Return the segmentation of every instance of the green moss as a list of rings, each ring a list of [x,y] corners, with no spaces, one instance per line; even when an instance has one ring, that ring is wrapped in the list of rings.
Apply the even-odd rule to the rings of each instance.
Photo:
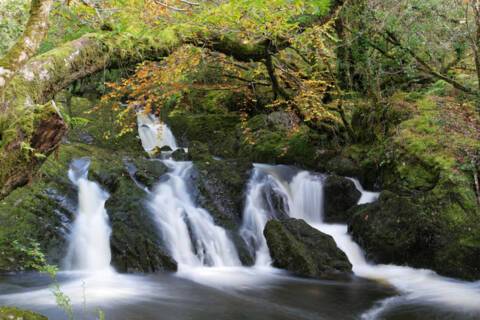
[[[213,155],[227,158],[232,157],[236,154],[236,127],[239,122],[239,116],[235,114],[220,115],[218,114],[202,114],[194,115],[177,113],[169,116],[167,120],[174,134],[182,145],[189,146],[192,141],[199,141],[206,144]]]

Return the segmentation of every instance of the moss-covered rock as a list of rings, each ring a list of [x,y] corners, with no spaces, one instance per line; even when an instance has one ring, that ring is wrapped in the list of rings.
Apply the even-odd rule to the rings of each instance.
[[[176,150],[171,154],[171,158],[176,161],[187,161],[191,160],[190,154],[186,152],[183,148],[180,148]]]
[[[14,307],[0,307],[0,320],[48,320],[48,318],[42,315],[30,311],[22,310],[19,309]]]
[[[252,165],[249,161],[239,160],[219,160],[211,159],[207,161],[195,161],[196,171],[193,178],[193,182],[196,187],[197,191],[196,203],[201,207],[207,209],[214,219],[215,223],[227,229],[238,251],[241,260],[244,265],[251,265],[254,261],[247,248],[245,243],[240,237],[238,232],[242,219],[242,214],[244,198],[244,189],[248,181]]]
[[[161,176],[168,172],[168,169],[161,161],[142,158],[135,158],[127,160],[132,164],[131,172],[133,176],[137,181],[151,190],[159,181]]]
[[[348,210],[356,205],[361,196],[361,194],[356,188],[353,182],[346,178],[334,175],[330,175],[325,179],[324,186],[324,220],[330,223],[341,222],[345,223],[349,219]]]
[[[378,202],[372,204],[359,206],[350,224],[349,229],[355,239],[367,253],[367,257],[374,261],[385,263],[402,264],[409,261],[412,265],[418,266],[432,258],[436,230],[434,221],[429,217],[422,214],[420,208],[413,203],[411,199],[399,196],[387,191],[382,192]]]
[[[323,146],[330,145],[326,136],[314,131],[305,125],[292,128],[293,124],[289,122],[289,118],[280,113],[274,117],[267,115],[258,115],[249,119],[245,127],[239,125],[238,132],[241,144],[239,155],[247,158],[254,162],[268,163],[289,164],[310,168],[317,168],[318,163],[317,154],[317,150]]]
[[[47,257],[49,263],[59,264],[65,254],[64,237],[66,230],[65,225],[73,218],[75,205],[75,201],[61,193],[62,185],[55,189],[53,185],[41,182],[28,187],[17,189],[0,203],[0,272],[6,272],[28,270],[37,262],[38,257],[34,251],[38,247]]]
[[[285,269],[297,275],[322,279],[333,279],[346,276],[352,272],[352,267],[346,256],[341,250],[337,248],[333,238],[319,231],[308,225],[305,221],[296,219],[287,219],[285,220],[270,220],[265,227],[264,232],[273,262],[274,266]]]
[[[478,222],[473,216],[466,220],[463,209],[454,203],[447,206],[439,202],[437,211],[432,206],[431,199],[427,201],[424,197],[400,196],[385,190],[376,203],[360,206],[354,209],[355,213],[349,225],[349,230],[355,239],[365,250],[369,259],[381,263],[407,264],[416,267],[432,269],[444,275],[472,280],[477,279],[480,274],[480,231]],[[452,217],[446,217],[450,214],[458,219],[456,225],[449,221]]]
[[[123,175],[118,178],[118,185],[115,191],[110,196],[106,203],[106,208],[109,215],[112,228],[111,242],[112,256],[112,264],[118,271],[127,272],[153,272],[163,270],[174,271],[177,269],[176,262],[167,253],[160,240],[153,220],[145,203],[146,193],[134,184],[128,175]]]
[[[244,190],[249,177],[252,165],[249,161],[233,160],[213,160],[211,161],[195,161],[195,165],[197,170],[194,181],[199,191],[198,199],[197,203],[211,212],[218,224],[223,225],[230,229],[234,229],[242,218],[242,214],[244,195]]]
[[[212,155],[227,158],[233,157],[237,154],[238,144],[236,134],[236,127],[240,120],[239,116],[233,113],[227,114],[185,114],[187,113],[177,114],[173,113],[166,119],[169,125],[180,145],[191,148],[192,141],[199,141],[207,145],[209,151]]]

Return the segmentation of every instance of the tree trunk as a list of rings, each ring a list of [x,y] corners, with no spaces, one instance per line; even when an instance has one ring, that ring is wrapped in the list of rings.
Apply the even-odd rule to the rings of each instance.
[[[30,12],[30,17],[26,25],[24,34],[16,41],[13,47],[9,50],[5,56],[0,58],[0,111],[2,110],[1,103],[3,100],[3,94],[10,81],[21,67],[35,54],[38,49],[48,30],[48,16],[51,10],[53,4],[53,0],[32,0]]]

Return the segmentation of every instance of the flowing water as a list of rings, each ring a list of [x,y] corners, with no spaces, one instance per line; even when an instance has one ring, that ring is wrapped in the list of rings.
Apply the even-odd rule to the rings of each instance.
[[[137,113],[137,118],[138,130],[142,145],[145,151],[150,152],[154,150],[157,147],[169,146],[173,150],[177,148],[177,144],[174,136],[169,127],[165,123],[160,122],[158,118],[150,114],[146,114],[142,111]]]
[[[209,212],[195,203],[190,184],[194,163],[169,160],[166,152],[163,162],[169,169],[152,191],[146,192],[149,209],[158,228],[158,235],[179,265],[178,273],[163,273],[152,275],[120,275],[110,267],[111,256],[109,239],[111,231],[104,205],[109,196],[98,184],[88,179],[89,159],[79,159],[73,162],[68,173],[71,181],[78,189],[78,209],[68,237],[68,248],[63,271],[57,275],[62,292],[70,298],[76,319],[96,319],[99,307],[111,320],[163,319],[186,320],[229,319],[233,320],[372,319],[407,320],[442,319],[480,319],[480,283],[469,283],[441,277],[430,271],[390,265],[373,265],[367,261],[361,249],[348,234],[346,225],[323,223],[323,175],[296,169],[292,167],[256,164],[246,190],[243,220],[239,233],[251,250],[256,262],[254,267],[242,267],[235,247],[227,231],[215,224]],[[262,231],[268,219],[292,217],[303,219],[319,230],[332,236],[340,249],[344,251],[352,264],[355,275],[350,281],[322,281],[292,277],[285,272],[271,267],[271,258]],[[57,306],[49,285],[52,279],[37,273],[0,275],[0,305],[13,305],[41,312],[54,320],[66,319],[65,313]],[[138,113],[139,136],[146,151],[150,152],[157,147],[169,146],[174,151],[178,146],[169,128],[155,117]],[[357,180],[351,179],[362,194],[359,203],[374,202],[378,197],[377,193],[365,191]]]
[[[332,236],[339,248],[344,251],[353,266],[353,270],[356,276],[389,283],[402,294],[382,301],[362,315],[362,319],[376,319],[387,313],[389,309],[395,309],[412,303],[427,304],[433,307],[448,309],[463,313],[463,316],[480,317],[480,283],[471,283],[459,281],[439,276],[432,271],[392,265],[375,265],[368,262],[359,246],[353,241],[348,233],[347,226],[340,224],[329,224],[323,223],[323,176],[305,171],[299,171],[292,179],[291,174],[285,174],[285,168],[276,166],[256,165],[251,181],[248,198],[258,198],[271,186],[280,193],[286,211],[290,217],[303,219],[311,225],[321,231]],[[248,230],[256,230],[254,243],[264,243],[262,231],[267,220],[265,210],[268,206],[266,201],[256,208],[256,212],[250,215],[262,217],[256,221]],[[376,201],[378,197],[377,193],[365,191],[357,180],[351,179],[362,194],[358,204]],[[260,261],[269,261],[264,256],[258,255]],[[263,180],[259,182],[258,177],[263,175]],[[245,216],[248,221],[252,220],[249,216]],[[269,185],[263,182],[269,180]]]
[[[212,266],[218,267],[229,266],[241,266],[235,247],[224,229],[216,225],[210,215],[206,210],[195,205],[188,187],[188,182],[193,165],[191,162],[179,162],[171,160],[163,160],[164,164],[171,170],[157,186],[149,203],[149,207],[153,213],[164,242],[179,265],[180,269],[191,267]]]
[[[97,183],[88,180],[87,176],[90,163],[90,159],[80,159],[72,161],[68,174],[71,181],[75,184],[78,189],[78,208],[69,239],[69,243],[68,252],[65,261],[65,270],[100,271],[110,269],[111,252],[110,249],[110,239],[111,229],[109,225],[108,218],[104,205],[109,196]]]

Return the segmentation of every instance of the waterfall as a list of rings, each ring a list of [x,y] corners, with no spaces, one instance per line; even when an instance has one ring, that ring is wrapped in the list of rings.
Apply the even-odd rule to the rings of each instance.
[[[285,211],[284,208],[288,206],[288,199],[290,199],[288,192],[288,186],[279,179],[275,178],[276,172],[271,170],[272,166],[259,164],[255,164],[253,172],[248,185],[242,224],[240,230],[240,234],[250,248],[252,253],[255,257],[255,266],[270,266],[271,260],[267,244],[263,234],[263,230],[268,220],[275,218],[279,218],[279,214]]]
[[[177,149],[177,144],[174,136],[170,129],[166,124],[161,122],[158,118],[151,114],[146,114],[142,111],[137,113],[137,118],[138,130],[142,145],[145,151],[150,152],[156,147],[168,146],[173,150]]]
[[[295,176],[290,184],[291,196],[289,199],[289,205],[290,209],[289,216],[295,218],[302,219],[311,224],[321,222],[323,218],[323,177],[319,175],[314,175],[306,171],[302,171]]]
[[[358,179],[351,178],[347,178],[353,182],[356,188],[361,194],[361,198],[359,199],[357,204],[363,204],[375,202],[379,197],[379,193],[377,192],[373,192],[364,190]]]
[[[433,271],[393,265],[375,265],[368,262],[361,248],[354,242],[349,234],[347,225],[339,224],[327,224],[323,222],[323,177],[306,171],[300,171],[292,178],[284,175],[281,166],[256,165],[254,172],[250,180],[247,198],[247,206],[244,218],[244,233],[248,235],[245,239],[253,238],[256,245],[257,253],[262,249],[262,255],[257,254],[257,261],[266,262],[264,255],[268,253],[263,235],[263,229],[267,221],[276,217],[268,209],[268,201],[264,191],[267,185],[281,197],[286,199],[284,203],[284,208],[287,212],[288,216],[302,219],[320,231],[332,236],[339,248],[344,251],[352,265],[354,274],[360,277],[388,282],[399,290],[403,294],[395,299],[381,303],[379,307],[364,314],[362,319],[375,319],[387,308],[408,300],[417,300],[423,303],[431,303],[469,311],[480,311],[480,292],[479,283],[469,283],[439,276]],[[357,204],[362,204],[377,201],[379,194],[374,192],[365,191],[356,179],[349,178],[355,185],[362,195]],[[247,241],[251,246],[253,241]]]
[[[80,270],[87,271],[106,270],[110,269],[111,254],[110,247],[110,239],[111,229],[108,222],[108,216],[104,206],[109,196],[97,183],[88,180],[87,176],[90,160],[86,158],[73,160],[68,174],[71,181],[75,184],[78,189],[78,210],[69,237],[69,245],[67,255],[65,261],[65,266],[67,270]]]
[[[206,210],[197,206],[194,202],[188,187],[190,183],[189,179],[192,175],[193,163],[186,161],[176,161],[167,159],[162,161],[169,169],[168,173],[163,176],[151,195],[148,204],[156,222],[163,241],[180,268],[209,266],[220,267],[241,265],[236,249],[225,230],[219,226],[215,225],[213,218]],[[166,124],[161,124],[156,116],[139,113],[137,117],[142,144],[146,151],[151,151],[154,147],[168,145],[174,150],[178,147],[174,136]]]
[[[156,187],[149,205],[159,228],[164,241],[175,260],[182,266],[214,266],[218,267],[225,266],[239,266],[240,262],[235,247],[224,229],[215,224],[210,214],[204,209],[196,206],[191,196],[191,192],[188,188],[189,179],[193,166],[192,162],[179,162],[171,160],[163,160],[164,164],[171,170]]]

